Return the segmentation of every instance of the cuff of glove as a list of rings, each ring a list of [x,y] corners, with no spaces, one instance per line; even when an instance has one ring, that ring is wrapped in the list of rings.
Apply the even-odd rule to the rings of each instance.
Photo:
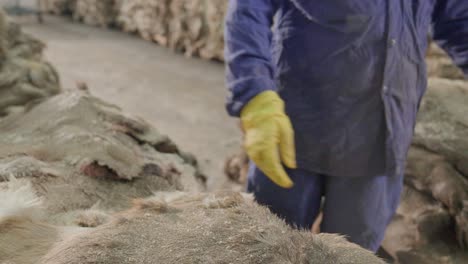
[[[231,83],[228,84],[232,93],[228,99],[228,103],[226,104],[226,108],[230,116],[239,117],[244,107],[255,97],[259,94],[266,91],[274,91],[276,86],[275,82],[269,78],[263,77],[257,77],[253,78],[248,78]]]
[[[262,92],[257,95],[250,100],[244,107],[241,112],[241,116],[245,116],[246,115],[250,112],[257,111],[261,111],[265,106],[269,106],[274,105],[279,109],[283,110],[284,112],[284,103],[283,101],[276,92],[269,90]]]

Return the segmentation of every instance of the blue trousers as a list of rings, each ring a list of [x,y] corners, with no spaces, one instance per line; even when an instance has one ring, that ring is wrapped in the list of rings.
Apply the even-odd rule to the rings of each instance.
[[[321,232],[328,233],[336,233],[346,236],[348,240],[372,251],[377,251],[384,237],[385,230],[394,215],[399,202],[403,184],[403,176],[395,177],[380,176],[372,177],[340,177],[323,175],[299,169],[286,170],[295,184],[292,189],[284,189],[276,185],[252,164],[249,170],[247,191],[253,193],[257,202],[270,208],[270,210],[291,225],[301,229],[310,229],[320,211],[322,196],[325,201],[323,205],[323,220],[321,226]]]

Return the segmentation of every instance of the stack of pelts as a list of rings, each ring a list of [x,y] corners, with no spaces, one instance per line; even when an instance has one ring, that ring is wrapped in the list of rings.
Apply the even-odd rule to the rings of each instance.
[[[4,40],[10,57],[19,57],[24,59],[35,60],[42,60],[42,53],[45,47],[45,44],[39,40],[27,34],[23,33],[21,28],[19,24],[9,22],[7,28],[5,38]]]
[[[94,0],[76,0],[76,4],[75,8],[73,12],[73,18],[84,23],[89,25],[106,27],[114,25],[116,21],[118,14],[121,0],[102,0],[98,1]]]
[[[40,5],[41,9],[46,12],[58,15],[67,14],[71,14],[75,8],[76,0],[38,0]],[[101,2],[99,1],[93,1],[96,2]]]
[[[203,0],[172,0],[170,6],[170,14],[171,14],[169,22],[169,46],[173,51],[183,52],[188,56],[197,55],[200,48],[206,44],[206,26],[203,19],[203,14],[205,5]]]
[[[15,110],[21,110],[34,103],[58,93],[60,90],[59,79],[57,74],[53,67],[42,58],[42,52],[44,44],[30,36],[22,32],[20,26],[9,21],[3,12],[0,11],[0,116],[3,116]]]
[[[117,26],[126,32],[136,33],[146,40],[155,42],[162,46],[168,47],[174,51],[182,53],[189,57],[198,56],[206,59],[224,61],[223,50],[224,46],[223,21],[227,6],[227,0],[104,0],[100,1],[88,0],[43,0],[45,10],[55,13],[64,14],[64,10],[69,10],[75,19],[91,25],[106,26]]]
[[[453,64],[451,59],[447,55],[445,52],[434,43],[429,46],[427,57],[427,64],[428,72],[429,76],[434,77],[438,77],[450,79],[464,79],[462,71]]]
[[[160,192],[146,199],[135,199],[133,208],[114,214],[107,215],[95,211],[87,213],[88,223],[99,224],[83,228],[71,226],[59,226],[48,224],[40,215],[44,213],[40,199],[29,184],[12,183],[5,191],[0,188],[0,226],[0,263],[31,264],[59,264],[130,263],[134,264],[169,263],[187,264],[202,263],[285,264],[327,263],[340,264],[358,263],[367,264],[381,264],[385,262],[368,251],[335,234],[325,234],[315,235],[307,231],[295,230],[271,214],[268,209],[257,205],[250,198],[238,193],[221,192],[208,194],[204,193]],[[105,220],[101,224],[95,220]]]
[[[118,21],[125,32],[136,32],[145,39],[154,41],[161,45],[166,46],[177,52],[182,52],[188,56],[199,56],[206,59],[210,59],[223,60],[223,20],[226,7],[226,1],[222,0],[123,0],[120,10]]]
[[[468,119],[466,113],[468,109],[468,82],[453,80],[432,78],[429,82],[429,89],[422,103],[415,131],[413,145],[409,152],[408,161],[405,177],[405,189],[397,214],[387,230],[387,235],[383,245],[385,249],[401,263],[468,263],[468,196]]]
[[[223,22],[227,1],[219,0],[172,0],[170,4],[169,37],[169,46],[173,51],[182,52],[188,57],[195,56],[199,56],[205,59],[210,59],[223,60],[223,48],[224,44],[223,37]]]
[[[204,177],[199,170],[194,157],[181,151],[173,141],[142,119],[130,116],[117,107],[94,97],[85,91],[67,91],[46,100],[34,106],[28,111],[11,114],[0,120],[0,194],[2,189],[8,189],[15,179],[31,185],[34,190],[41,198],[49,220],[54,223],[67,224],[72,222],[81,215],[82,211],[98,209],[108,212],[125,209],[130,205],[131,199],[149,196],[158,191],[197,191],[204,190]]]
[[[199,56],[205,59],[213,59],[217,60],[224,61],[224,30],[223,23],[228,1],[224,0],[212,0],[207,2],[204,10],[205,14],[205,21],[207,30],[206,35],[206,44],[200,49]]]
[[[172,0],[123,0],[118,17],[118,23],[125,32],[137,33],[146,40],[153,41],[163,46],[168,46],[169,27],[168,22],[170,19],[169,6]]]

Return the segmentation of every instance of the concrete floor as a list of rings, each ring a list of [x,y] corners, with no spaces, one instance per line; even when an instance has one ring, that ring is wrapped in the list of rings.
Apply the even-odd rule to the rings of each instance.
[[[72,89],[76,87],[76,82],[84,82],[88,84],[92,94],[118,105],[127,112],[144,118],[155,125],[162,132],[169,135],[182,149],[193,153],[198,157],[202,167],[209,178],[209,189],[216,189],[229,186],[224,179],[222,168],[225,158],[239,149],[241,135],[235,120],[227,116],[224,107],[225,94],[223,64],[187,58],[134,36],[120,32],[91,27],[85,25],[74,23],[64,18],[54,17],[46,17],[44,25],[37,24],[35,18],[20,18],[19,20],[25,31],[41,39],[47,44],[46,57],[59,71],[64,89]]]

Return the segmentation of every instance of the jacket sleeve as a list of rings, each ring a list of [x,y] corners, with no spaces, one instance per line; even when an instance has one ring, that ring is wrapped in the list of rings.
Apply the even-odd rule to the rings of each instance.
[[[438,0],[433,13],[433,37],[437,44],[445,50],[453,60],[455,64],[459,66],[464,72],[466,77],[468,77],[468,0]]]
[[[271,58],[271,39],[272,35],[271,28],[276,7],[274,5],[274,0],[229,0],[227,15],[225,19],[225,49],[226,71],[226,84],[229,90],[229,94],[226,107],[230,115],[235,116],[239,116],[241,110],[246,103],[253,97],[261,92],[268,90],[275,90],[274,71],[274,67]]]

